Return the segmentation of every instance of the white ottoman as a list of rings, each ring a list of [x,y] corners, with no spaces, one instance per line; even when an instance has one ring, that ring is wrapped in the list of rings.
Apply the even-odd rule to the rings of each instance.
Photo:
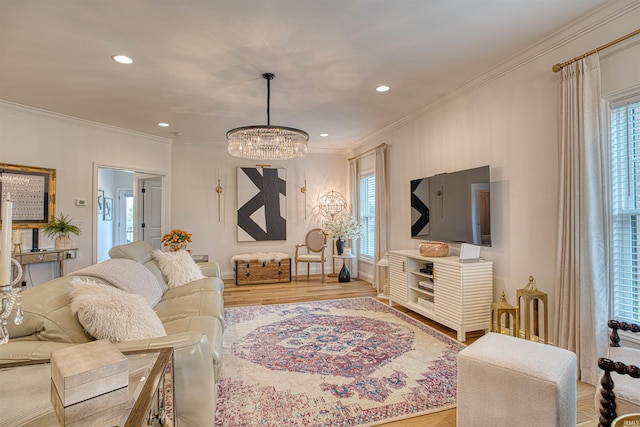
[[[490,332],[458,354],[457,407],[457,426],[531,426],[548,427],[557,426],[564,427],[576,425],[576,402],[577,368],[576,357],[573,352],[548,345]]]

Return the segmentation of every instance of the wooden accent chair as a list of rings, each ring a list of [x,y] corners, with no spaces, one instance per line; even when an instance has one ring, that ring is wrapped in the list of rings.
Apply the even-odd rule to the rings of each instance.
[[[307,280],[309,280],[309,269],[310,263],[320,263],[322,272],[322,282],[325,283],[325,250],[327,246],[326,241],[326,237],[321,228],[314,228],[307,233],[305,239],[305,244],[297,244],[295,252],[295,280],[298,281],[298,263],[300,262],[307,263]],[[301,253],[300,248],[306,248],[306,253]]]
[[[607,358],[598,358],[598,365],[603,372],[595,393],[596,407],[600,412],[599,427],[609,427],[618,415],[640,412],[640,382],[634,380],[640,377],[640,349],[625,347],[620,347],[620,338],[618,334],[618,329],[636,333],[640,332],[640,325],[612,320],[608,320],[608,326],[611,330]],[[619,374],[612,377],[612,373]]]

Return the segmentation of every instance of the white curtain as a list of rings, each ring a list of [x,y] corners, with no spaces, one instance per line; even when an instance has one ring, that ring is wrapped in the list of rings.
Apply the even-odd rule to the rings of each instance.
[[[383,287],[379,282],[377,263],[384,256],[387,251],[387,221],[388,199],[386,160],[385,146],[376,148],[375,155],[375,231],[374,256],[374,283],[379,294],[382,292]]]
[[[560,166],[558,260],[556,298],[556,322],[555,335],[558,346],[577,353],[579,376],[583,382],[595,384],[598,376],[597,359],[606,355],[609,298],[608,287],[610,283],[610,196],[609,151],[602,133],[600,76],[599,59],[596,53],[563,68],[562,76],[560,116]]]
[[[358,160],[354,158],[349,161],[350,173],[350,181],[351,205],[351,214],[354,218],[358,218],[359,212],[359,167]],[[358,277],[358,257],[352,262],[351,275],[353,277]],[[357,256],[359,252],[358,249],[358,241],[354,239],[351,243],[352,247],[352,251],[351,253]]]

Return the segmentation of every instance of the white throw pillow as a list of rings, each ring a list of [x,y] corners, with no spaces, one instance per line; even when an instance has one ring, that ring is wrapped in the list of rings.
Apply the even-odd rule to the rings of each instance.
[[[80,322],[87,332],[97,339],[107,339],[113,342],[166,336],[163,324],[144,297],[140,295],[126,292],[109,285],[101,284],[91,280],[76,277],[70,283],[71,312],[77,314]]]
[[[180,250],[173,252],[163,252],[159,250],[154,250],[151,255],[156,261],[165,278],[170,289],[184,285],[193,281],[206,278],[191,256],[186,250]]]

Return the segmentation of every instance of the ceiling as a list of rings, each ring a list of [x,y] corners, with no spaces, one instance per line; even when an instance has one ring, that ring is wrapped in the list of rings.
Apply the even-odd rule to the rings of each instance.
[[[276,74],[271,84],[271,124],[301,128],[310,134],[310,151],[341,150],[416,111],[607,2],[603,0],[213,0],[0,0],[0,99],[178,141],[225,143],[226,130],[241,126],[266,123],[266,81],[261,76],[265,71]],[[132,65],[121,65],[110,59],[113,54],[125,54],[135,59]],[[392,88],[384,94],[374,91],[382,83]],[[169,128],[158,127],[159,122],[170,123]]]

